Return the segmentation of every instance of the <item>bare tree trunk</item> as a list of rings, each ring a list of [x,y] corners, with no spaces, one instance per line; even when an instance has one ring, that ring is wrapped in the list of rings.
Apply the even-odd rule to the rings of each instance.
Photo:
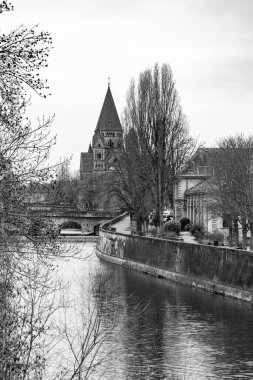
[[[242,218],[242,233],[243,237],[242,244],[242,248],[245,250],[247,250],[247,223],[245,218]]]
[[[161,195],[162,190],[161,181],[161,170],[159,166],[158,171],[158,205],[159,221],[159,226],[161,229],[162,225],[163,219],[162,200],[162,193]]]
[[[233,242],[233,246],[238,247],[239,245],[239,240],[238,223],[238,218],[234,218],[232,224],[233,222],[233,233],[232,238]]]
[[[229,233],[228,240],[228,244],[231,248],[233,245],[233,232],[232,219],[230,219],[229,224]]]
[[[250,221],[249,226],[250,224],[250,250],[253,251],[253,221]]]
[[[140,232],[142,231],[142,218],[140,216],[136,216],[136,219],[137,231]]]

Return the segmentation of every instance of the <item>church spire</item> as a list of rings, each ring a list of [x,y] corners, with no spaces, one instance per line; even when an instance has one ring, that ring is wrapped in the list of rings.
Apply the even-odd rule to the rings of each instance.
[[[110,78],[108,78],[108,86],[106,94],[104,101],[99,118],[97,123],[96,130],[105,131],[118,131],[122,132],[122,129],[118,114],[116,108],[112,95],[110,87]]]

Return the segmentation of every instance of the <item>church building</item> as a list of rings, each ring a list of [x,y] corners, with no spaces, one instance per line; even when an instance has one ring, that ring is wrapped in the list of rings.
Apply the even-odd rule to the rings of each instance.
[[[110,172],[113,168],[113,162],[115,153],[115,149],[120,150],[123,133],[122,127],[119,118],[110,88],[110,83],[108,87],[104,101],[92,140],[92,144],[89,145],[88,152],[82,152],[80,160],[80,179],[83,180],[91,174],[96,174]]]

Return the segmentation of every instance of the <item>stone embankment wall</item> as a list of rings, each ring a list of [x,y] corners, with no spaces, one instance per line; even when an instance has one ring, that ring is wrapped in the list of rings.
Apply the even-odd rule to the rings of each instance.
[[[107,229],[110,224],[106,223],[99,233],[100,237],[97,247],[97,255],[103,259],[127,267],[167,279],[179,282],[186,285],[200,288],[204,290],[236,298],[250,302],[253,302],[253,253],[247,251],[211,246],[192,244],[168,240],[121,234]]]
[[[100,237],[91,235],[84,236],[86,235],[81,236],[78,235],[74,236],[76,235],[70,236],[72,235],[67,236],[65,235],[60,237],[61,241],[65,243],[66,242],[86,242],[84,243],[88,242],[97,243]]]

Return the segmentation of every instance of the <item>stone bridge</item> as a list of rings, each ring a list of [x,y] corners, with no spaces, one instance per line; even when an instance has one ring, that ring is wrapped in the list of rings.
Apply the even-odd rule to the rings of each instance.
[[[98,232],[99,225],[109,220],[114,218],[119,213],[115,212],[109,212],[96,210],[92,211],[84,211],[76,209],[71,207],[57,206],[37,205],[33,205],[31,208],[33,212],[39,215],[41,219],[47,220],[51,220],[60,228],[68,228],[68,224],[71,222],[75,223],[77,228],[81,228],[82,232],[87,231],[94,232],[96,235]]]

